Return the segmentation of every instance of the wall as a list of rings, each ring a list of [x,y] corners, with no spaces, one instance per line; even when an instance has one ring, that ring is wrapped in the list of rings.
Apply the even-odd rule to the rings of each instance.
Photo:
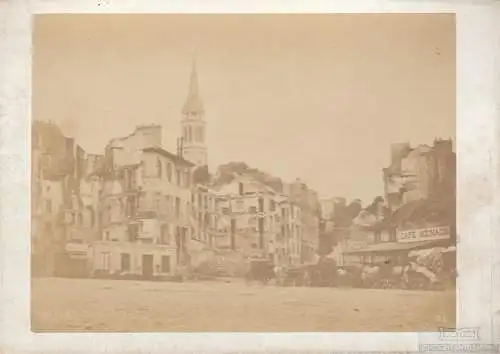
[[[121,224],[115,224],[107,225],[102,228],[102,240],[104,241],[108,241],[127,242],[128,240],[128,230],[127,225],[123,224],[119,223]]]
[[[103,262],[102,253],[109,253],[109,269],[111,273],[116,272],[121,272],[121,254],[126,253],[130,254],[131,268],[127,273],[142,275],[142,255],[151,254],[154,258],[153,268],[156,274],[157,267],[160,267],[159,275],[174,274],[176,269],[176,252],[175,247],[167,246],[142,244],[138,243],[120,243],[98,242],[94,244],[92,252],[92,267],[94,271],[98,270],[103,268]],[[161,272],[161,256],[165,256],[170,256],[170,272],[168,273]]]
[[[141,158],[142,149],[154,146],[161,146],[162,141],[161,132],[161,126],[157,125],[151,125],[149,126],[138,126],[132,134],[123,138],[113,139],[108,145],[112,152],[114,164],[118,166],[131,165],[139,162]]]
[[[64,202],[63,190],[62,181],[41,180],[41,210],[45,213],[55,215],[60,212],[63,206]],[[50,212],[47,208],[50,203]]]
[[[264,190],[263,186],[256,181],[250,178],[241,177],[237,177],[230,182],[220,187],[218,190],[219,193],[227,195],[239,195],[239,184],[242,183],[243,185],[243,194],[252,193],[256,193]]]

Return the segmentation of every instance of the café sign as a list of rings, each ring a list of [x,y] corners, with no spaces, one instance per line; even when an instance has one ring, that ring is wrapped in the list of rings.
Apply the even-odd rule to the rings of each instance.
[[[443,226],[441,227],[437,227],[421,229],[402,230],[398,231],[397,236],[397,241],[403,243],[412,242],[427,241],[431,241],[449,239],[451,236],[451,230],[449,226]]]

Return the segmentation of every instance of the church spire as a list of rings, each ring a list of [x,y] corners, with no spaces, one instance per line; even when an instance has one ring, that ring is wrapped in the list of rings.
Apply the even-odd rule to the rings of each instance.
[[[196,61],[197,60],[193,59],[192,68],[190,79],[189,87],[188,96],[185,102],[182,112],[183,114],[196,113],[203,113],[204,111],[203,104],[199,93],[198,82],[198,75],[197,70]]]

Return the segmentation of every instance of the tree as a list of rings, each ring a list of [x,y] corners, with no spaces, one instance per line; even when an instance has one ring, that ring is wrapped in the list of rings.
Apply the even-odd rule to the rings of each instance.
[[[346,215],[345,217],[347,218],[346,223],[347,221],[349,226],[350,225],[353,219],[357,217],[361,211],[362,209],[362,205],[360,200],[359,199],[355,199],[347,206]]]

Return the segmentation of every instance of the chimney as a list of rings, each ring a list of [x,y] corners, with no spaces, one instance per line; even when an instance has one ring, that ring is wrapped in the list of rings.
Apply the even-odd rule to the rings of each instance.
[[[162,129],[161,125],[153,124],[149,124],[147,125],[140,125],[136,127],[136,133],[142,137],[141,141],[143,149],[144,148],[156,146],[162,146]]]
[[[391,165],[396,166],[400,166],[401,161],[404,156],[406,152],[410,150],[410,145],[407,141],[406,143],[396,143],[391,145]]]

